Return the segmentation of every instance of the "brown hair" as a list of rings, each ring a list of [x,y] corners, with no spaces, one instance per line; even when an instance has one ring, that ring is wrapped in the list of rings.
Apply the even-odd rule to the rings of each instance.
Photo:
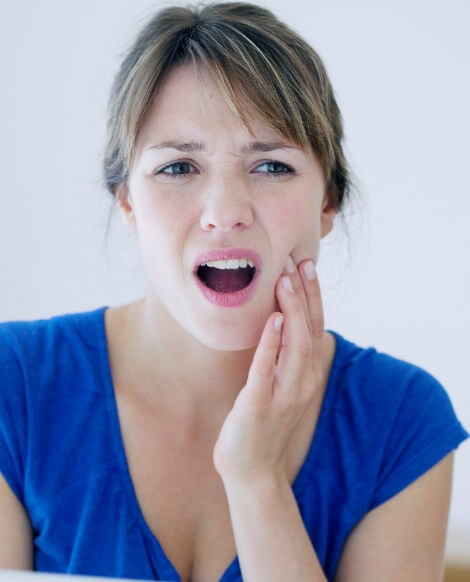
[[[201,66],[208,70],[231,110],[250,128],[245,114],[247,105],[254,116],[294,143],[305,149],[311,148],[317,155],[325,176],[330,204],[340,211],[350,188],[350,179],[342,147],[343,130],[341,117],[330,82],[320,57],[300,36],[281,22],[267,9],[245,2],[230,2],[203,5],[199,7],[169,7],[161,10],[145,25],[124,59],[114,82],[108,107],[108,119],[104,161],[104,176],[107,189],[114,195],[116,185],[126,181],[133,158],[137,137],[153,101],[167,74],[176,66],[191,63],[199,73]]]

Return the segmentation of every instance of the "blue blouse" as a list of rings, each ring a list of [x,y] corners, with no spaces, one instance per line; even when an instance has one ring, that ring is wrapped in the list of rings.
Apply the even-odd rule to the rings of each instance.
[[[180,577],[143,517],[132,482],[123,445],[107,350],[104,322],[104,307],[94,311],[31,322],[0,323],[0,471],[28,513],[33,527],[35,570],[143,579],[179,581]],[[333,580],[346,538],[358,522],[370,511],[396,494],[429,469],[469,436],[457,419],[449,398],[442,386],[424,370],[369,348],[360,348],[332,331],[336,340],[336,351],[317,427],[307,456],[292,486],[303,521],[328,580]],[[238,582],[242,581],[239,563],[236,557],[225,571],[220,582]]]

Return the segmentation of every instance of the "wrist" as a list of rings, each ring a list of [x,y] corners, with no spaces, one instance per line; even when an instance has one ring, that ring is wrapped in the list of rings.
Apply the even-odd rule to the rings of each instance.
[[[228,498],[249,494],[250,496],[266,498],[265,496],[278,495],[283,491],[292,489],[288,480],[284,475],[270,474],[258,474],[246,476],[234,476],[221,478]]]

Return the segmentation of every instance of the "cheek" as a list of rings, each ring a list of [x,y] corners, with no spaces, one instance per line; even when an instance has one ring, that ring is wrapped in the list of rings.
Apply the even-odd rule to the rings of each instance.
[[[289,201],[283,201],[277,205],[272,204],[268,211],[265,215],[269,221],[269,227],[278,234],[279,240],[292,249],[299,247],[305,248],[311,252],[316,249],[315,241],[320,237],[320,212],[316,207],[315,196],[290,197]]]
[[[135,206],[135,212],[138,238],[156,240],[162,238],[168,240],[169,237],[175,238],[184,229],[184,225],[188,217],[188,206],[182,197],[166,195],[160,193],[156,195],[152,192],[146,193],[142,192]],[[179,229],[175,229],[175,225],[178,225]]]
[[[147,277],[159,287],[165,286],[165,280],[169,283],[170,278],[166,277],[162,282],[159,273],[166,270],[170,273],[177,272],[174,265],[180,265],[182,250],[186,239],[190,221],[187,207],[182,200],[167,196],[143,195],[143,192],[139,192],[139,196],[134,207],[136,222],[136,234],[143,262]]]
[[[280,203],[276,204],[273,204],[269,207],[267,213],[265,210],[265,215],[271,226],[274,226],[282,232],[287,231],[295,224],[299,223],[299,212],[301,211],[300,204],[292,203]]]

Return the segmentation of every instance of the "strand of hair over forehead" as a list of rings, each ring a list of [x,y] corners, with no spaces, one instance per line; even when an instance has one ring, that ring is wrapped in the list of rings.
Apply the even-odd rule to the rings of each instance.
[[[329,166],[333,164],[335,155],[330,143],[331,139],[334,139],[329,122],[319,104],[328,114],[330,107],[329,101],[331,89],[325,71],[321,68],[318,56],[298,35],[280,21],[268,10],[254,5],[241,3],[229,3],[221,6],[225,17],[233,8],[244,8],[250,17],[256,15],[257,21],[255,27],[250,19],[246,17],[241,23],[241,17],[237,13],[237,24],[240,23],[248,29],[252,28],[255,34],[260,32],[262,16],[266,17],[266,25],[262,30],[264,38],[268,45],[265,53],[240,27],[234,27],[229,21],[217,22],[220,30],[227,28],[251,47],[260,58],[262,62],[259,67],[251,57],[250,52],[241,50],[245,46],[235,44],[229,34],[224,37],[233,47],[233,51],[227,51],[228,60],[232,60],[235,54],[247,62],[246,70],[262,70],[264,65],[268,67],[277,83],[275,94],[279,97],[277,105],[285,109],[288,116],[293,122],[294,134],[289,136],[301,146],[307,148],[310,144],[308,133],[327,136],[327,142],[326,160]],[[290,94],[291,90],[296,93],[297,105],[302,106],[306,100],[311,102],[305,110],[314,109],[319,114],[312,128],[312,120],[307,114],[304,121],[296,107],[291,107],[288,101],[281,99],[285,95]],[[295,79],[290,73],[288,62],[295,59],[297,67],[302,70],[304,80],[308,85],[315,99],[309,99],[309,95],[302,92]],[[273,53],[279,62],[285,64],[286,81],[278,73],[267,53]],[[238,104],[233,85],[225,75],[219,73],[220,84],[226,88],[226,78],[229,83],[230,98]],[[270,44],[268,39],[273,39],[272,24],[273,20],[288,40],[278,37]],[[312,71],[307,64],[314,69],[313,73],[321,88],[321,92],[311,80]],[[282,52],[278,50],[277,44],[282,42]],[[305,127],[306,121],[309,128],[309,133]],[[241,106],[238,114],[243,115]],[[205,21],[200,28],[204,30]],[[318,106],[312,108],[312,102]],[[205,15],[203,9],[201,16]],[[260,79],[254,79],[255,83]],[[214,59],[216,65],[218,60]]]
[[[317,66],[315,53],[305,54],[305,62],[309,62],[315,69],[315,75],[322,88],[320,93],[315,84],[310,82],[311,74],[298,54],[293,53],[292,46],[284,42],[283,52],[278,51],[275,43],[269,45],[269,38],[273,38],[271,31],[264,30],[265,40],[268,39],[268,50],[264,51],[239,27],[234,27],[228,22],[222,22],[219,27],[219,32],[226,28],[231,31],[243,41],[240,45],[234,42],[230,34],[221,37],[233,48],[226,51],[227,59],[234,62],[233,55],[236,55],[246,63],[246,67],[237,62],[237,68],[243,72],[256,70],[260,71],[260,75],[252,82],[257,84],[257,92],[263,93],[262,81],[269,80],[261,71],[267,67],[272,74],[272,86],[275,91],[266,91],[263,96],[277,96],[277,102],[272,104],[271,111],[284,110],[290,121],[290,127],[281,127],[284,133],[288,130],[287,137],[302,147],[307,149],[311,144],[309,135],[326,136],[317,146],[328,169],[333,165],[335,156],[331,141],[334,137],[327,119],[319,105],[328,111],[329,107],[328,100],[323,96],[329,92],[329,86],[324,73]],[[201,61],[206,63],[207,68],[215,70],[218,84],[236,106],[237,112],[245,122],[243,107],[238,100],[235,85],[230,78],[225,75],[218,58],[206,59],[204,53],[209,51],[206,44],[203,49],[196,44]],[[316,99],[311,99],[308,93],[302,92],[289,70],[288,63],[294,57],[297,67],[303,70],[303,77]],[[272,52],[279,62],[284,62],[285,80],[281,77],[266,53]],[[261,118],[266,119],[265,103],[260,104],[252,103],[258,110],[257,112]],[[243,50],[244,44],[251,46],[260,59],[260,63],[256,63],[250,51]],[[283,97],[292,93],[296,93],[296,106]],[[253,27],[251,22],[245,20],[242,24],[248,28],[252,27],[255,33],[259,32],[259,27]],[[278,26],[285,30],[295,40],[295,34],[277,20]],[[313,118],[306,113],[310,109],[316,109],[317,117]],[[243,87],[243,79],[239,78],[237,88]],[[296,48],[302,50],[302,46],[299,41]],[[299,111],[304,108],[304,119]],[[279,130],[279,126],[273,123],[274,129]],[[309,106],[305,107],[305,101],[310,101]],[[200,30],[204,33],[204,23]]]

